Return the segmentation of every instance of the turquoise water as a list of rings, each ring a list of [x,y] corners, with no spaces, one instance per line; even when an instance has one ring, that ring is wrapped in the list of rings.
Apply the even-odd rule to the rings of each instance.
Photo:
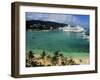
[[[86,41],[88,40],[82,38],[83,33],[82,35],[82,33],[72,32],[56,31],[42,32],[30,31],[26,31],[26,52],[30,51],[30,50],[34,52],[35,53],[39,54],[43,52],[44,51],[48,52],[47,53],[52,55],[55,51],[59,51],[63,54],[69,56],[75,56],[73,57],[77,56],[84,57],[88,57],[89,53],[89,41]]]

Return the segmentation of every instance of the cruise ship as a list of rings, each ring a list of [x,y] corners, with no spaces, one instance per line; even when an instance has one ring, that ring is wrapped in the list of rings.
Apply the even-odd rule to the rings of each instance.
[[[80,26],[71,27],[70,25],[66,26],[62,27],[64,28],[60,27],[59,30],[72,32],[83,32],[84,30],[84,28]]]

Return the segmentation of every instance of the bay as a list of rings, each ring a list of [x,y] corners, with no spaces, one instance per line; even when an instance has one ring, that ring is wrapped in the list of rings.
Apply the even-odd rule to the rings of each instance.
[[[37,54],[40,54],[44,51],[49,54],[52,55],[53,55],[54,52],[59,51],[66,56],[79,57],[88,57],[89,55],[89,41],[86,41],[88,40],[82,38],[83,34],[79,32],[72,32],[56,31],[47,31],[49,32],[41,31],[26,31],[26,52],[28,53],[30,50]]]

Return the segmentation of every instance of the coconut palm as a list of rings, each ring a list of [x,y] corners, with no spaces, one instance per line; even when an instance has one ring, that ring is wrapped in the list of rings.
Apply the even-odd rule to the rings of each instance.
[[[45,67],[46,63],[47,57],[46,59],[47,56],[44,50],[41,55],[41,57],[43,61],[43,64]]]
[[[54,54],[54,56],[59,56],[59,51],[56,51]]]
[[[43,59],[46,55],[45,51],[43,51],[41,55],[41,56]]]
[[[54,54],[53,58],[52,59],[52,63],[53,65],[57,65],[58,63],[59,51],[56,51]]]
[[[33,54],[35,54],[31,51],[29,51],[29,57],[30,59],[35,57],[34,56]]]

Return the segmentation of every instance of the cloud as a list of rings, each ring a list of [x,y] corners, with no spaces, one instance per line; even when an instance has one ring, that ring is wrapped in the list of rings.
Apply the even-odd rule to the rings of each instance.
[[[59,14],[45,13],[36,13],[30,12],[26,12],[26,20],[38,20],[47,21],[51,21],[56,22],[69,24],[74,25],[84,25],[82,26],[87,25],[90,23],[87,21],[81,20],[83,19],[79,17],[81,16],[79,16],[68,14]]]

